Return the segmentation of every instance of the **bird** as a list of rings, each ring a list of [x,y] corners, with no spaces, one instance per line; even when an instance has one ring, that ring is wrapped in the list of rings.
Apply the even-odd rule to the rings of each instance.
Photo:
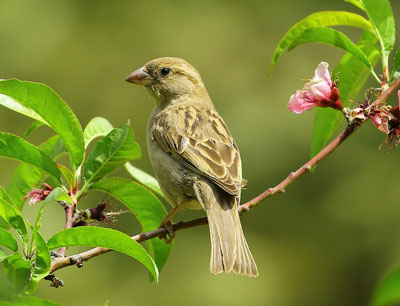
[[[154,174],[167,201],[174,207],[167,216],[171,218],[178,208],[205,209],[209,225],[211,245],[210,271],[214,274],[233,271],[234,273],[251,277],[258,277],[257,267],[247,243],[243,232],[238,211],[243,183],[241,158],[238,147],[222,118],[215,108],[198,71],[185,60],[173,57],[162,57],[150,61],[127,76],[126,81],[143,86],[155,100],[155,106],[148,120],[146,135],[147,147]],[[164,225],[171,220],[163,220]]]

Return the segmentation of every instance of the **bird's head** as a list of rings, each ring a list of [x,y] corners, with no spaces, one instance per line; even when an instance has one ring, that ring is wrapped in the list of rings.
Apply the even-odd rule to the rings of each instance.
[[[182,59],[171,57],[164,57],[162,58],[154,59],[129,75],[126,79],[126,81],[143,86],[154,96],[160,105],[165,105],[178,100],[192,96],[207,94],[198,71],[186,61]]]

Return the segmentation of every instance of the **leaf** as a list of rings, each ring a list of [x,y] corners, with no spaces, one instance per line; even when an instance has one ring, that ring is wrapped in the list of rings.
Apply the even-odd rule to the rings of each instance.
[[[12,284],[12,288],[15,293],[20,292],[27,284],[30,275],[31,269],[31,262],[25,259],[18,253],[14,253],[6,258],[3,262],[4,270],[9,280]]]
[[[2,199],[13,206],[15,206],[14,202],[11,197],[7,192],[1,185],[0,188],[0,199]]]
[[[49,87],[43,84],[25,81],[21,81],[14,79],[0,81],[0,104],[24,115],[42,122],[52,128],[63,140],[70,154],[72,164],[78,166],[82,163],[84,155],[84,142],[82,130],[78,120],[75,115],[66,103]]]
[[[128,255],[134,258],[140,262],[150,271],[154,278],[158,280],[158,270],[153,260],[144,248],[137,242],[122,232],[106,228],[86,226],[87,227],[80,227],[67,229],[57,233],[48,241],[48,246],[50,250],[61,247],[76,246],[87,246],[108,248]]]
[[[376,33],[382,49],[386,52],[387,56],[394,47],[395,37],[395,26],[393,14],[390,4],[389,0],[359,0],[363,6],[366,13],[371,23],[375,29]]]
[[[41,126],[45,125],[44,124],[44,123],[40,121],[36,121],[32,123],[28,128],[24,134],[22,138],[26,139],[32,132]]]
[[[392,72],[392,79],[395,78],[396,78],[395,75],[396,72],[400,73],[400,48],[399,46],[395,54],[394,59],[393,67]]]
[[[318,27],[306,29],[299,37],[298,36],[288,48],[289,51],[301,44],[312,42],[317,42],[326,44],[338,47],[348,52],[360,60],[372,71],[374,71],[367,57],[356,44],[355,44],[344,34],[336,30],[330,28]]]
[[[312,14],[303,19],[297,23],[291,28],[289,30],[281,40],[275,50],[273,56],[271,63],[269,68],[268,75],[269,76],[278,59],[283,53],[292,43],[299,36],[306,30],[310,28],[316,27],[337,26],[341,25],[346,26],[352,26],[368,30],[372,30],[373,28],[370,22],[361,16],[357,14],[352,13],[343,11],[324,11]]]
[[[340,81],[339,86],[340,96],[344,106],[350,106],[351,100],[355,99],[364,85],[368,77],[370,70],[356,57],[348,53],[346,53],[343,57],[333,73],[334,76],[338,74]],[[344,118],[341,112],[328,108],[317,108],[313,126],[311,150],[310,155],[312,157],[319,153],[322,148],[326,145],[328,141],[333,135],[340,125]],[[363,35],[358,44],[361,50],[366,54],[373,66],[377,63],[380,54],[375,44],[377,40],[373,34],[366,30]]]
[[[13,299],[0,301],[0,306],[62,306],[62,305],[51,301],[42,299],[32,296],[17,296],[19,297],[15,297],[11,298]]]
[[[14,200],[15,203],[18,209],[22,209],[24,202],[24,196],[33,188],[31,187],[37,186],[40,182],[44,180],[44,172],[38,168],[37,168],[25,163],[21,163],[21,164],[14,173],[7,188],[8,192]],[[56,135],[57,136],[50,137],[47,141],[40,145],[39,144],[39,149],[46,153],[55,160],[67,152],[64,144],[60,136]]]
[[[135,179],[143,185],[147,187],[158,195],[164,198],[164,195],[161,190],[157,180],[154,177],[138,168],[135,167],[130,163],[129,162],[125,164],[125,167],[129,174]]]
[[[6,247],[15,252],[18,250],[18,246],[17,242],[14,238],[11,233],[6,230],[2,229],[0,229],[0,244]]]
[[[9,255],[7,255],[1,248],[0,250],[0,262],[4,261]]]
[[[60,180],[60,173],[56,165],[52,159],[46,154],[40,150],[35,146],[29,143],[23,139],[15,135],[6,133],[0,133],[0,156],[6,157],[22,161],[42,169],[48,173],[52,175],[57,179]]]
[[[344,0],[344,1],[352,4],[358,8],[363,11],[365,11],[363,6],[362,5],[359,1],[360,0]]]
[[[125,124],[113,130],[102,140],[98,141],[88,157],[84,167],[84,177],[86,186],[100,179],[125,164],[126,162],[140,157],[141,153],[139,145],[135,142],[131,127],[127,124]]]
[[[398,263],[388,271],[379,282],[373,293],[369,306],[382,306],[397,305],[400,301],[400,266]]]
[[[16,207],[12,205],[0,198],[0,216],[10,225],[14,228],[20,237],[24,244],[25,245],[26,245],[28,240],[28,236],[27,227],[24,219],[22,215],[17,209]]]
[[[44,210],[48,203],[56,201],[64,201],[72,205],[72,201],[71,198],[65,191],[62,187],[58,187],[53,190],[50,193],[46,198],[46,199],[38,203],[41,203],[41,207],[39,210],[35,223],[34,228],[38,231],[41,226],[41,220]]]
[[[74,176],[71,170],[68,168],[60,164],[57,164],[57,166],[63,176],[66,181],[67,185],[70,191],[71,189],[72,191],[74,180]]]
[[[142,186],[127,179],[121,178],[105,178],[97,182],[91,186],[91,189],[95,189],[100,190],[109,194],[126,206],[136,216],[142,227],[142,231],[145,232],[158,228],[167,213],[164,207],[158,199],[152,193]],[[159,270],[161,270],[167,259],[171,248],[171,244],[166,244],[165,241],[156,238],[150,240],[154,253],[155,261]]]
[[[49,274],[51,261],[50,257],[50,253],[46,242],[38,231],[32,226],[31,227],[35,242],[36,242],[35,257],[30,281],[26,293],[32,294],[36,291],[39,281],[45,277]]]
[[[15,203],[14,202],[10,196],[5,189],[1,186],[0,187],[0,199],[1,199],[11,205],[15,207]],[[9,225],[0,215],[0,228],[8,229]]]
[[[84,131],[84,135],[85,147],[87,148],[91,141],[99,137],[103,137],[107,135],[112,129],[113,131],[113,127],[109,121],[101,117],[95,117],[88,123]]]

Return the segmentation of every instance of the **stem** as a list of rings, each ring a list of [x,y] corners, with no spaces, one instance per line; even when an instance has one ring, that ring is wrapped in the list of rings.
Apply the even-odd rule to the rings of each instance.
[[[239,206],[239,212],[245,212],[257,205],[267,198],[280,192],[284,192],[285,188],[296,180],[305,173],[310,172],[311,168],[317,164],[331,153],[344,141],[358,129],[359,125],[349,125],[344,131],[333,140],[315,156],[295,171],[290,173],[286,178],[273,188],[269,188],[261,194],[246,203]],[[51,262],[50,274],[64,267],[73,265],[77,263],[77,259],[81,262],[105,253],[112,251],[111,249],[97,247],[87,251],[67,257],[57,258]],[[164,227],[147,232],[141,233],[131,237],[133,239],[139,242],[145,241],[153,238],[168,234],[168,230]],[[206,224],[208,223],[206,217],[173,224],[173,230],[177,231]],[[400,86],[400,79],[398,79],[374,101],[373,105],[382,105]]]
[[[384,104],[387,100],[400,86],[400,78],[399,78],[387,89],[369,106],[378,106]]]
[[[372,71],[371,69],[371,73],[373,76],[381,86],[382,82],[378,76],[373,69]]]
[[[66,218],[64,229],[72,228],[74,224],[73,213],[74,215],[75,207],[77,206],[68,204],[64,206],[64,207]],[[66,252],[66,247],[61,247],[58,251],[59,255],[64,256],[65,256]]]

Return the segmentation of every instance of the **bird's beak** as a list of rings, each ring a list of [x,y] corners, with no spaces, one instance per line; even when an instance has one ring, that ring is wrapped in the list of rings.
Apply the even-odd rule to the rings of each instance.
[[[150,75],[146,72],[144,67],[142,67],[137,70],[128,75],[128,76],[126,79],[126,81],[132,83],[145,86],[149,85],[152,83],[152,79]]]

